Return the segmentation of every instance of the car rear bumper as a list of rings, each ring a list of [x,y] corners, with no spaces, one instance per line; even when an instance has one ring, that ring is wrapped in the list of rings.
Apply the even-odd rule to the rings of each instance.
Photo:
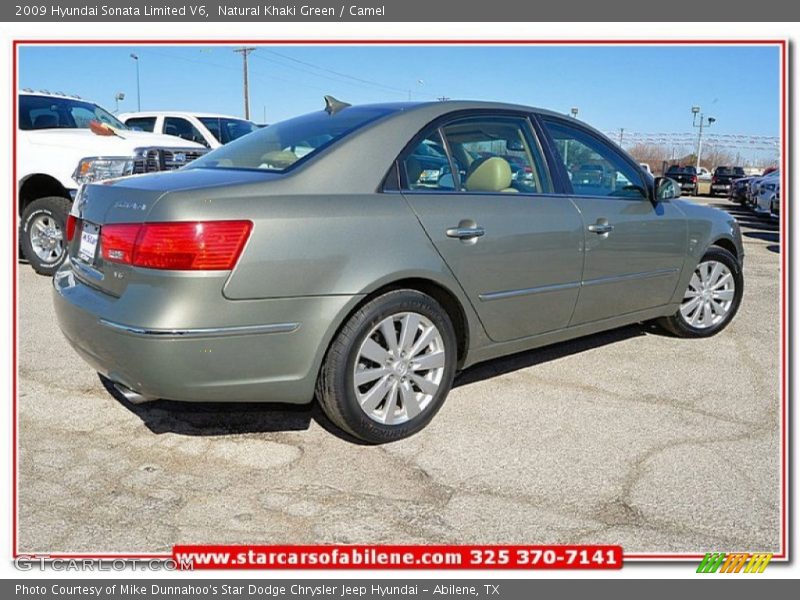
[[[359,300],[357,296],[340,296],[234,301],[220,297],[220,310],[214,313],[219,320],[202,327],[152,327],[148,324],[126,322],[126,313],[118,307],[119,299],[99,291],[75,278],[68,262],[53,279],[55,311],[60,328],[76,352],[99,373],[146,399],[159,398],[182,401],[247,401],[304,403],[312,400],[317,373],[326,347],[334,332],[333,324]],[[223,325],[234,312],[240,322],[242,313],[252,315],[250,324]]]

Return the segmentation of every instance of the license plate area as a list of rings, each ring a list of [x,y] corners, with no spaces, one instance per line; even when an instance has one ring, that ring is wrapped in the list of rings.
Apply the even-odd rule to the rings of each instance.
[[[100,227],[90,222],[84,221],[82,225],[80,239],[77,256],[80,260],[90,265],[94,263],[96,257],[100,232]]]

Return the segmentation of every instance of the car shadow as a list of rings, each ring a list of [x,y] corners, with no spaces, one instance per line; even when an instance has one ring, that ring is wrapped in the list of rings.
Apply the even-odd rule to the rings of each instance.
[[[747,231],[742,234],[747,237],[775,243],[779,242],[779,234],[777,231],[773,232],[769,231]]]
[[[371,445],[344,432],[331,422],[316,402],[300,405],[277,403],[215,402],[183,402],[159,400],[137,404],[131,402],[122,395],[106,377],[99,376],[102,385],[115,400],[140,419],[149,430],[156,434],[171,433],[188,436],[218,436],[242,434],[306,431],[312,421],[330,433],[343,440],[358,445]],[[484,362],[459,373],[453,384],[454,388],[485,380],[575,354],[652,333],[669,336],[654,324],[647,323],[628,326]]]
[[[188,436],[218,436],[242,434],[288,432],[308,430],[312,421],[327,431],[346,441],[361,445],[365,443],[338,429],[327,417],[316,402],[300,404],[243,402],[184,402],[161,400],[136,404],[126,399],[107,378],[100,376],[101,384],[114,399],[139,418],[150,431],[156,434],[171,433]]]
[[[495,359],[478,364],[459,373],[454,381],[453,388],[459,387],[503,375],[604,346],[651,333],[662,335],[670,335],[651,323],[642,323],[628,326],[591,335]]]

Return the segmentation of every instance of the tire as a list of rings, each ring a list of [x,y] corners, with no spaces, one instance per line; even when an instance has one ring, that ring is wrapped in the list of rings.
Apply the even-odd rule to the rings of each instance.
[[[448,314],[433,298],[414,290],[403,289],[386,293],[367,303],[353,314],[338,333],[328,350],[317,381],[317,399],[323,411],[337,427],[367,443],[378,444],[394,441],[413,435],[425,427],[440,409],[450,390],[456,369],[457,345],[454,329]],[[400,347],[420,352],[412,356],[400,357]],[[383,332],[395,335],[396,350]],[[427,357],[426,364],[434,368],[420,368],[422,357]],[[355,384],[359,373],[363,382],[359,387]],[[412,334],[404,336],[404,328]]]
[[[735,257],[727,250],[713,245],[704,255],[695,270],[680,308],[674,315],[660,319],[659,324],[668,331],[679,337],[692,338],[702,338],[714,335],[721,331],[731,322],[739,308],[743,294],[744,284],[741,268]],[[709,290],[705,303],[701,291],[704,279],[708,280]],[[716,281],[712,277],[717,264],[722,265]],[[696,310],[689,310],[694,302],[696,306]],[[731,277],[726,279],[725,269]],[[718,286],[723,280],[725,285]],[[704,304],[709,306],[704,310]],[[715,296],[715,283],[717,283]]]
[[[696,184],[692,190],[692,191],[691,195],[694,197],[698,196],[699,187]]]
[[[23,213],[19,233],[21,251],[35,271],[40,274],[52,276],[65,259],[67,253],[66,222],[71,206],[71,201],[63,197],[53,196],[38,199],[30,203]],[[60,239],[55,237],[60,235]]]

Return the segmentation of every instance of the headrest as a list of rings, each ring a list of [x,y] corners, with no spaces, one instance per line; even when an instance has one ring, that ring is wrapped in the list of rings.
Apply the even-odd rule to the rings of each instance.
[[[492,156],[482,158],[475,161],[471,164],[468,172],[465,185],[467,191],[500,192],[510,187],[512,180],[512,172],[509,163],[501,157]]]

